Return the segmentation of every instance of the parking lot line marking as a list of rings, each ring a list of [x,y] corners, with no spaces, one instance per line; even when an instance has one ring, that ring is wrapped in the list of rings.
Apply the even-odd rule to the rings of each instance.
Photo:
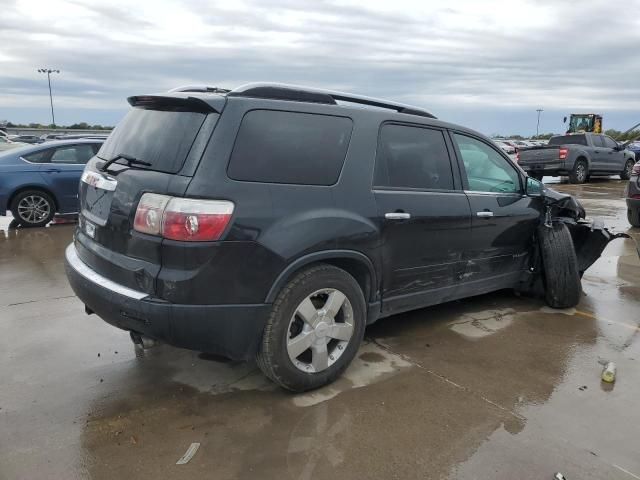
[[[614,467],[625,473],[626,473],[636,479],[640,480],[640,477],[625,469],[615,464],[613,464],[613,468]]]
[[[640,327],[625,323],[607,319],[603,319],[596,316],[590,313],[578,310],[576,310],[575,313],[582,316],[596,320],[596,321],[619,325],[632,330],[640,330]]]

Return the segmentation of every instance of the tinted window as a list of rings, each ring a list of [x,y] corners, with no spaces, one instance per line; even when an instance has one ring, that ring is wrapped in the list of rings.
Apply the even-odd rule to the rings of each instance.
[[[171,173],[177,173],[181,168],[198,132],[206,116],[205,114],[184,111],[150,110],[138,108],[132,108],[114,130],[103,145],[98,154],[101,159],[108,160],[119,154],[126,154],[143,161],[151,163],[150,167],[136,166],[140,168],[146,168]]]
[[[575,135],[567,135],[552,137],[547,144],[552,145],[559,145],[570,144],[587,145],[587,141],[584,134],[579,134]]]
[[[27,155],[23,155],[23,158],[32,163],[46,163],[49,161],[51,150],[47,149],[32,153]]]
[[[50,159],[50,163],[82,164],[86,164],[90,158],[94,156],[95,150],[91,144],[80,144],[78,145],[74,145],[56,148]]]
[[[603,140],[605,148],[617,148],[618,144],[614,140],[607,136],[602,136],[601,139]]]
[[[453,178],[451,165],[443,133],[437,130],[416,127],[388,124],[381,128],[374,178],[374,186],[381,186],[403,188],[436,189],[453,189]]]
[[[471,137],[459,134],[454,134],[455,141],[461,154],[466,173],[469,190],[474,191],[506,193],[520,192],[520,183],[519,176],[515,168],[496,150],[487,144]]]
[[[593,145],[596,147],[605,147],[605,143],[603,137],[601,136],[595,135],[591,137],[592,139]]]
[[[228,175],[235,180],[281,183],[319,185],[332,185],[337,181],[344,162],[352,131],[352,121],[347,118],[322,115],[262,110],[255,110],[247,113],[242,120],[228,168]]]

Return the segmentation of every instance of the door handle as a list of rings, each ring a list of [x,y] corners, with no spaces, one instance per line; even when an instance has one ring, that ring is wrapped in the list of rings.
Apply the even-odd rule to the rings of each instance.
[[[48,170],[43,170],[47,173],[58,173],[62,170],[58,169],[46,169]]]
[[[493,217],[494,215],[495,214],[491,211],[481,211],[476,213],[477,217],[486,218]]]
[[[385,213],[385,219],[394,220],[399,220],[410,219],[411,217],[410,213],[402,212],[387,212],[389,213]]]

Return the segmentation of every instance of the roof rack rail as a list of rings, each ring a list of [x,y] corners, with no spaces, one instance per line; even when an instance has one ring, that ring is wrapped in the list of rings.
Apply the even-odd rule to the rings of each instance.
[[[250,83],[234,89],[228,93],[228,96],[233,96],[296,101],[329,104],[335,104],[340,101],[389,109],[405,114],[421,116],[435,119],[437,117],[426,111],[409,105],[363,96],[340,92],[284,84],[272,83]]]
[[[227,94],[232,90],[209,86],[205,85],[188,85],[174,88],[168,91],[168,93],[194,92],[209,93],[216,93]]]

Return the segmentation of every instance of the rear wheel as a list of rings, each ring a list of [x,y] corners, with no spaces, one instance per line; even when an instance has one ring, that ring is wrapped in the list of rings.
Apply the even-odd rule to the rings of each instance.
[[[55,203],[49,194],[41,190],[28,190],[18,194],[12,201],[11,211],[17,223],[24,227],[39,227],[44,226],[52,220],[55,214]]]
[[[582,159],[575,161],[573,170],[570,172],[569,177],[570,183],[578,184],[585,183],[589,177],[588,165],[586,161]]]
[[[366,320],[366,308],[363,293],[355,279],[345,271],[329,265],[318,265],[296,275],[278,295],[264,331],[261,346],[256,358],[259,367],[267,377],[287,389],[300,392],[317,388],[332,382],[341,375],[355,356],[364,335]]]
[[[635,163],[633,160],[630,159],[626,162],[624,170],[620,173],[620,178],[623,180],[629,180]]]
[[[576,254],[571,235],[566,225],[562,224],[556,224],[551,227],[541,226],[538,230],[543,269],[546,303],[553,308],[568,308],[576,306],[579,302],[581,291],[581,284]]]
[[[634,227],[640,227],[640,209],[628,209],[627,212],[627,217],[630,224]]]

